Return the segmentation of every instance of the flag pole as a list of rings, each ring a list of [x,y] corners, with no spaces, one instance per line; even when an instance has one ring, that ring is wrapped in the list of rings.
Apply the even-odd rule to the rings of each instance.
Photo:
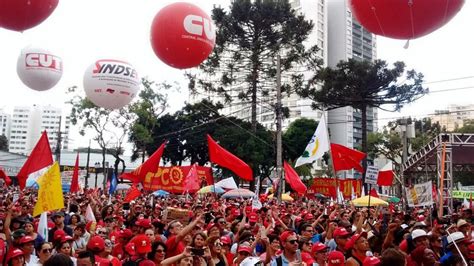
[[[334,162],[333,158],[331,145],[329,132],[329,128],[327,127],[326,133],[327,135],[327,139],[329,142],[329,154],[331,162],[331,165],[332,171],[334,175],[335,188],[336,194],[337,194],[338,188],[339,187],[338,184],[337,173],[334,166]],[[325,119],[324,118],[324,123],[326,120],[325,115],[326,111],[327,110],[323,109],[323,115]],[[337,195],[336,196],[336,203],[339,203],[338,195]],[[319,124],[318,125],[319,127]]]

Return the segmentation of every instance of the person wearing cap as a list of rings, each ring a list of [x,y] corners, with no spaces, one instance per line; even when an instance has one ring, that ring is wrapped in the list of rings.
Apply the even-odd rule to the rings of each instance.
[[[378,258],[374,256],[369,256],[365,258],[363,262],[362,266],[380,266],[381,262],[382,261]]]
[[[10,250],[8,254],[7,253],[6,264],[9,266],[24,266],[25,264],[25,260],[23,251],[15,248],[15,249]]]
[[[36,245],[37,244],[43,242],[45,242],[44,241],[43,237],[36,232],[35,233],[35,228],[34,224],[32,220],[26,220],[24,225],[25,235],[28,236],[32,237],[34,240]]]
[[[58,211],[53,214],[52,219],[55,225],[51,230],[50,228],[48,235],[48,239],[54,239],[54,234],[56,230],[62,230],[67,234],[70,236],[73,236],[73,230],[69,227],[64,224],[64,216],[65,218],[64,212]]]
[[[345,264],[345,258],[343,253],[339,251],[336,250],[334,251],[329,252],[328,256],[327,265],[330,266],[344,266]]]
[[[366,257],[366,252],[369,251],[369,247],[367,239],[367,232],[363,232],[359,234],[355,233],[347,243],[345,248],[349,253],[348,259],[347,260],[346,265],[351,266],[361,266]]]
[[[298,240],[297,236],[293,231],[289,231],[287,230],[280,234],[280,241],[282,249],[283,252],[281,254],[271,261],[271,266],[281,266],[281,265],[285,266],[291,264],[289,263],[297,262],[297,256],[296,252],[298,249]]]
[[[464,259],[468,258],[469,253],[467,247],[465,239],[466,239],[465,235],[461,232],[454,232],[447,235],[447,250],[444,256],[440,258],[441,265],[458,265],[458,264],[462,265]]]
[[[135,255],[130,257],[130,261],[137,263],[140,266],[154,265],[154,262],[147,257],[148,253],[152,252],[152,244],[150,240],[146,235],[142,234],[135,236],[131,241],[133,244],[135,248]]]
[[[35,239],[30,236],[26,235],[20,239],[20,248],[24,254],[25,262],[26,265],[36,265],[38,260],[38,259],[34,254],[34,249]]]
[[[59,254],[63,254],[71,258],[75,266],[76,264],[76,258],[73,256],[74,252],[72,248],[73,237],[67,235],[65,236],[63,236],[61,240],[57,246],[55,246],[56,253]]]
[[[316,243],[312,245],[311,253],[312,255],[315,260],[315,262],[314,266],[323,266],[327,265],[328,255],[328,247],[322,243]]]
[[[469,239],[471,238],[470,234],[471,224],[464,219],[459,219],[456,224],[457,229],[461,232]]]
[[[95,235],[97,236],[92,236],[87,245],[87,251],[89,251],[93,253],[95,257],[95,261],[97,266],[110,266],[110,263],[108,259],[104,258],[103,257],[104,252],[105,248],[105,241],[101,236]]]
[[[248,243],[243,243],[238,246],[236,257],[234,258],[232,266],[233,265],[240,265],[241,262],[252,255],[253,251],[251,247]]]
[[[425,231],[421,229],[414,229],[411,234],[411,238],[415,246],[423,245],[427,247],[429,246],[428,236],[426,232],[427,231]]]
[[[200,214],[184,228],[180,221],[175,220],[169,223],[168,228],[170,235],[166,243],[168,252],[167,256],[172,257],[181,254],[184,250],[186,246],[183,241],[184,239],[202,219],[204,215]]]
[[[332,234],[333,239],[330,240],[328,244],[330,251],[336,250],[345,253],[345,248],[347,243],[350,236],[350,232],[348,232],[346,228],[342,227],[337,227],[334,230]]]

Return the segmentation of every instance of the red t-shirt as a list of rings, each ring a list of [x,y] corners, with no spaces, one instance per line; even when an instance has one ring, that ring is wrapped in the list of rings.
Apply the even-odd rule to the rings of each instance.
[[[120,259],[123,259],[124,257],[124,252],[123,247],[121,243],[119,243],[117,244],[113,247],[111,255]]]
[[[167,239],[166,243],[167,249],[166,256],[167,258],[175,256],[181,254],[185,249],[185,244],[181,241],[177,242],[177,238],[176,235],[174,235]]]
[[[106,258],[99,257],[98,255],[95,255],[95,265],[100,266],[110,266],[110,264],[111,262]]]
[[[306,265],[312,265],[315,261],[311,255],[310,253],[306,252],[302,252],[301,255],[302,261],[306,263]]]

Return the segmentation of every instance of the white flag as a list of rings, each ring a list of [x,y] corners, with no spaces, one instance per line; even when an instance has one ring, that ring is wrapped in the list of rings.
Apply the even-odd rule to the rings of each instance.
[[[43,238],[45,242],[48,242],[48,223],[47,212],[43,212],[40,217],[37,229],[37,233]]]
[[[324,114],[323,114],[315,131],[315,132],[302,155],[298,158],[296,162],[295,167],[299,167],[299,166],[304,164],[311,163],[320,158],[329,150],[329,143],[326,123]]]
[[[93,212],[91,207],[89,203],[86,210],[86,212],[85,217],[87,222],[91,221],[96,222],[96,219]]]

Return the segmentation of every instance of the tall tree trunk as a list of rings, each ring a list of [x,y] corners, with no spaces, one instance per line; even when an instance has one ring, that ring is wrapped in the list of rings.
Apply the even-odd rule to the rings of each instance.
[[[367,154],[368,147],[367,146],[367,107],[368,106],[364,105],[361,108],[361,116],[362,138],[362,142],[361,147],[363,152]],[[364,170],[362,174],[362,184],[363,182],[365,189],[366,187],[366,195],[368,195],[368,191],[367,186],[365,183],[366,172],[367,164],[367,157],[365,157],[365,158],[362,162],[362,166]]]

